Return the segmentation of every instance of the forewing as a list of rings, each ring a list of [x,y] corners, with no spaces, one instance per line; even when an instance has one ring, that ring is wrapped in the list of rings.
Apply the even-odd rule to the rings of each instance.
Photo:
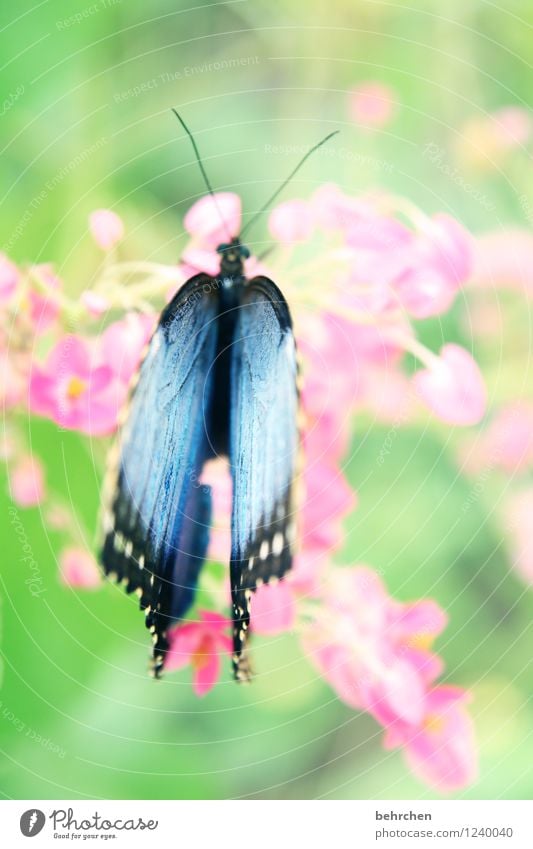
[[[167,646],[166,633],[170,621],[183,615],[192,602],[199,572],[206,553],[210,520],[210,491],[196,483],[209,450],[209,441],[206,427],[211,415],[213,363],[216,355],[218,299],[215,280],[200,274],[186,283],[164,311],[150,343],[131,393],[126,421],[115,447],[104,496],[104,538],[102,561],[106,573],[125,583],[127,592],[137,592],[153,637],[153,671],[157,675],[162,667]]]
[[[233,480],[231,583],[233,610],[234,665],[236,676],[242,680],[249,677],[246,645],[252,594],[259,585],[282,577],[291,566],[295,529],[292,494],[298,448],[298,400],[296,352],[289,309],[280,291],[268,278],[258,277],[247,283],[238,311],[232,354],[231,379],[230,458]]]

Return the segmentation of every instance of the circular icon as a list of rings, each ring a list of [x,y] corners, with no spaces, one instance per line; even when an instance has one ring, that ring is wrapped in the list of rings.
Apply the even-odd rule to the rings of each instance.
[[[23,835],[28,837],[32,837],[36,835],[41,831],[45,824],[46,818],[44,813],[38,809],[29,809],[23,813],[20,819],[20,828]]]

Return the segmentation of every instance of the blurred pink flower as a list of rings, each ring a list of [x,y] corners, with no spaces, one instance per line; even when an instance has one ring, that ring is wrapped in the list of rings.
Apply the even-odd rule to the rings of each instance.
[[[125,230],[122,219],[113,211],[106,209],[99,209],[92,212],[89,217],[89,228],[92,236],[98,247],[105,251],[109,251],[114,248],[119,241],[123,238]]]
[[[90,290],[85,290],[80,296],[80,301],[90,315],[94,317],[98,317],[104,314],[109,308],[109,303],[106,298]]]
[[[265,635],[275,635],[293,628],[296,616],[296,607],[292,587],[287,581],[283,580],[273,584],[267,584],[260,586],[254,594],[252,601],[252,625],[254,633]]]
[[[321,186],[313,193],[310,202],[317,226],[326,230],[345,230],[349,227],[358,225],[363,220],[367,220],[369,215],[374,214],[369,204],[364,200],[347,195],[335,183],[326,183]]]
[[[10,472],[10,488],[11,496],[16,503],[22,507],[30,507],[40,504],[43,499],[45,494],[44,471],[43,466],[38,458],[30,455],[25,455],[19,459],[14,467]]]
[[[0,403],[5,410],[12,408],[24,401],[27,386],[26,379],[26,372],[29,365],[27,356],[6,350],[0,350]]]
[[[344,518],[357,506],[357,496],[344,477],[341,471],[327,461],[308,458],[304,472],[304,499],[301,512],[301,543],[303,550],[314,553],[318,550],[330,552],[340,546],[344,540],[343,527]]]
[[[193,243],[184,249],[181,258],[181,267],[184,273],[185,278],[187,279],[201,272],[213,276],[218,274],[220,267],[220,257],[214,249],[208,249],[196,246]]]
[[[32,412],[48,417],[64,428],[77,430],[90,435],[102,435],[112,432],[116,426],[117,412],[125,397],[125,387],[115,380],[112,369],[106,365],[92,366],[91,351],[86,341],[71,334],[58,341],[48,356],[44,366],[34,365],[30,378],[29,403]]]
[[[11,299],[15,292],[20,278],[20,273],[17,267],[9,259],[5,254],[0,253],[0,305],[4,304]]]
[[[380,720],[398,718],[410,723],[418,723],[423,719],[425,700],[425,683],[417,667],[403,649],[398,631],[390,630],[391,611],[397,605],[387,594],[379,576],[367,567],[337,568],[324,583],[322,598],[323,605],[304,633],[304,647],[321,673],[342,699],[355,708],[369,711]]]
[[[97,563],[92,554],[81,548],[71,547],[63,550],[60,555],[59,559],[61,580],[66,584],[73,587],[88,589],[94,588],[100,586],[101,582],[101,573]]]
[[[403,745],[406,760],[413,772],[424,782],[434,787],[441,792],[451,792],[463,789],[474,781],[477,775],[477,753],[473,725],[464,705],[467,698],[466,692],[460,688],[451,686],[442,686],[434,689],[427,695],[424,718],[420,724],[411,724],[397,721],[388,728],[385,738],[385,745],[388,749]]]
[[[134,312],[129,312],[121,319],[109,325],[104,331],[100,340],[100,351],[102,360],[119,380],[127,384],[139,366],[141,355],[151,336],[155,323],[155,316]]]
[[[405,309],[416,318],[421,319],[441,314],[449,310],[460,286],[466,282],[472,270],[472,240],[469,234],[455,219],[445,214],[438,214],[433,217],[406,252],[405,268],[392,283],[393,287]]]
[[[417,372],[413,377],[414,388],[426,405],[443,421],[457,425],[470,425],[477,424],[485,414],[486,404],[486,390],[480,370],[473,358],[464,348],[454,344],[447,344],[441,349],[440,356],[430,368]]]
[[[61,287],[61,281],[54,272],[51,264],[32,265],[31,272],[32,276],[38,278],[42,287],[39,291],[30,290],[28,294],[28,301],[30,318],[32,322],[35,334],[39,335],[47,331],[55,322],[60,312],[60,306],[57,296]]]
[[[509,474],[513,474],[525,471],[533,465],[533,403],[525,401],[518,401],[504,406],[497,412],[485,432],[478,438],[477,445],[472,448],[474,456],[467,465],[475,471],[485,467],[498,468]]]
[[[311,237],[314,230],[314,217],[310,203],[302,200],[291,200],[280,204],[273,209],[270,215],[268,224],[271,235],[282,244],[290,244],[307,240]]]
[[[165,667],[168,671],[176,669],[180,669],[189,664],[193,667],[193,689],[197,696],[203,696],[212,689],[219,679],[221,663],[220,654],[231,655],[232,647],[232,641],[226,633],[232,623],[217,613],[209,611],[199,611],[200,621],[189,622],[175,626],[169,630],[167,635],[170,646]]]
[[[215,249],[220,244],[239,234],[241,227],[241,200],[239,196],[233,193],[217,192],[214,197],[206,195],[192,205],[187,212],[184,219],[184,226],[186,231],[197,240],[200,246],[207,249]]]
[[[472,285],[490,289],[497,288],[513,288],[529,297],[533,296],[533,235],[529,230],[513,228],[500,231],[489,232],[477,238],[475,244],[474,269],[472,280]]]
[[[490,115],[490,124],[495,141],[504,149],[511,149],[524,146],[531,138],[533,130],[533,120],[531,112],[519,106],[507,106],[499,109]]]
[[[533,584],[533,535],[531,531],[533,512],[533,487],[529,487],[511,495],[505,506],[505,513],[507,533],[510,555],[510,561],[517,574],[528,583]]]
[[[229,562],[231,550],[231,533],[230,528],[232,500],[232,485],[228,462],[224,459],[218,458],[207,462],[202,471],[200,484],[210,486],[212,491],[213,514],[210,534],[208,554],[209,558],[221,563]]]
[[[352,119],[356,124],[366,128],[383,128],[391,121],[395,110],[395,94],[389,86],[376,81],[368,81],[361,83],[353,89],[350,95],[349,111]]]
[[[408,422],[412,412],[412,388],[406,375],[391,367],[374,367],[370,365],[365,368],[362,378],[362,394],[359,406],[372,412],[378,421],[389,423],[403,424]]]
[[[432,652],[431,648],[435,639],[444,629],[448,622],[448,617],[442,608],[434,601],[430,599],[424,599],[408,603],[393,602],[389,610],[388,635],[397,650],[401,655],[418,673],[427,684],[431,683],[443,672],[443,663],[440,657]]]

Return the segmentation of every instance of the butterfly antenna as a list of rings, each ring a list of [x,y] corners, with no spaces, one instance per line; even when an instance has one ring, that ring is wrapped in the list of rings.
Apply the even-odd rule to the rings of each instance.
[[[172,108],[172,111],[178,119],[181,125],[187,134],[191,142],[198,165],[209,193],[213,199],[217,211],[225,230],[229,240],[233,238],[228,229],[227,224],[223,216],[214,191],[206,172],[195,140],[192,133],[181,116],[176,109]]]
[[[250,221],[246,225],[241,232],[241,237],[253,224],[272,204],[277,198],[312,154],[331,139],[341,131],[337,130],[328,135],[307,151],[298,164],[280,186]]]

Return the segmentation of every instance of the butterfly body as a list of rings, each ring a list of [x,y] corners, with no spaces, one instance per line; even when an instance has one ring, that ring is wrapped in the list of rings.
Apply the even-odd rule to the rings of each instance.
[[[153,674],[158,675],[163,667],[168,646],[167,627],[184,616],[193,603],[196,586],[207,551],[212,509],[210,487],[198,484],[206,461],[221,454],[229,458],[233,487],[230,574],[233,619],[234,669],[238,679],[247,679],[250,675],[246,650],[252,594],[262,583],[281,578],[291,566],[294,537],[292,490],[298,442],[297,421],[296,356],[289,309],[279,289],[266,277],[247,278],[243,269],[249,250],[236,238],[218,248],[221,270],[215,278],[202,273],[188,280],[164,310],[138,374],[110,476],[102,559],[105,571],[125,583],[128,592],[137,591],[153,640]]]

